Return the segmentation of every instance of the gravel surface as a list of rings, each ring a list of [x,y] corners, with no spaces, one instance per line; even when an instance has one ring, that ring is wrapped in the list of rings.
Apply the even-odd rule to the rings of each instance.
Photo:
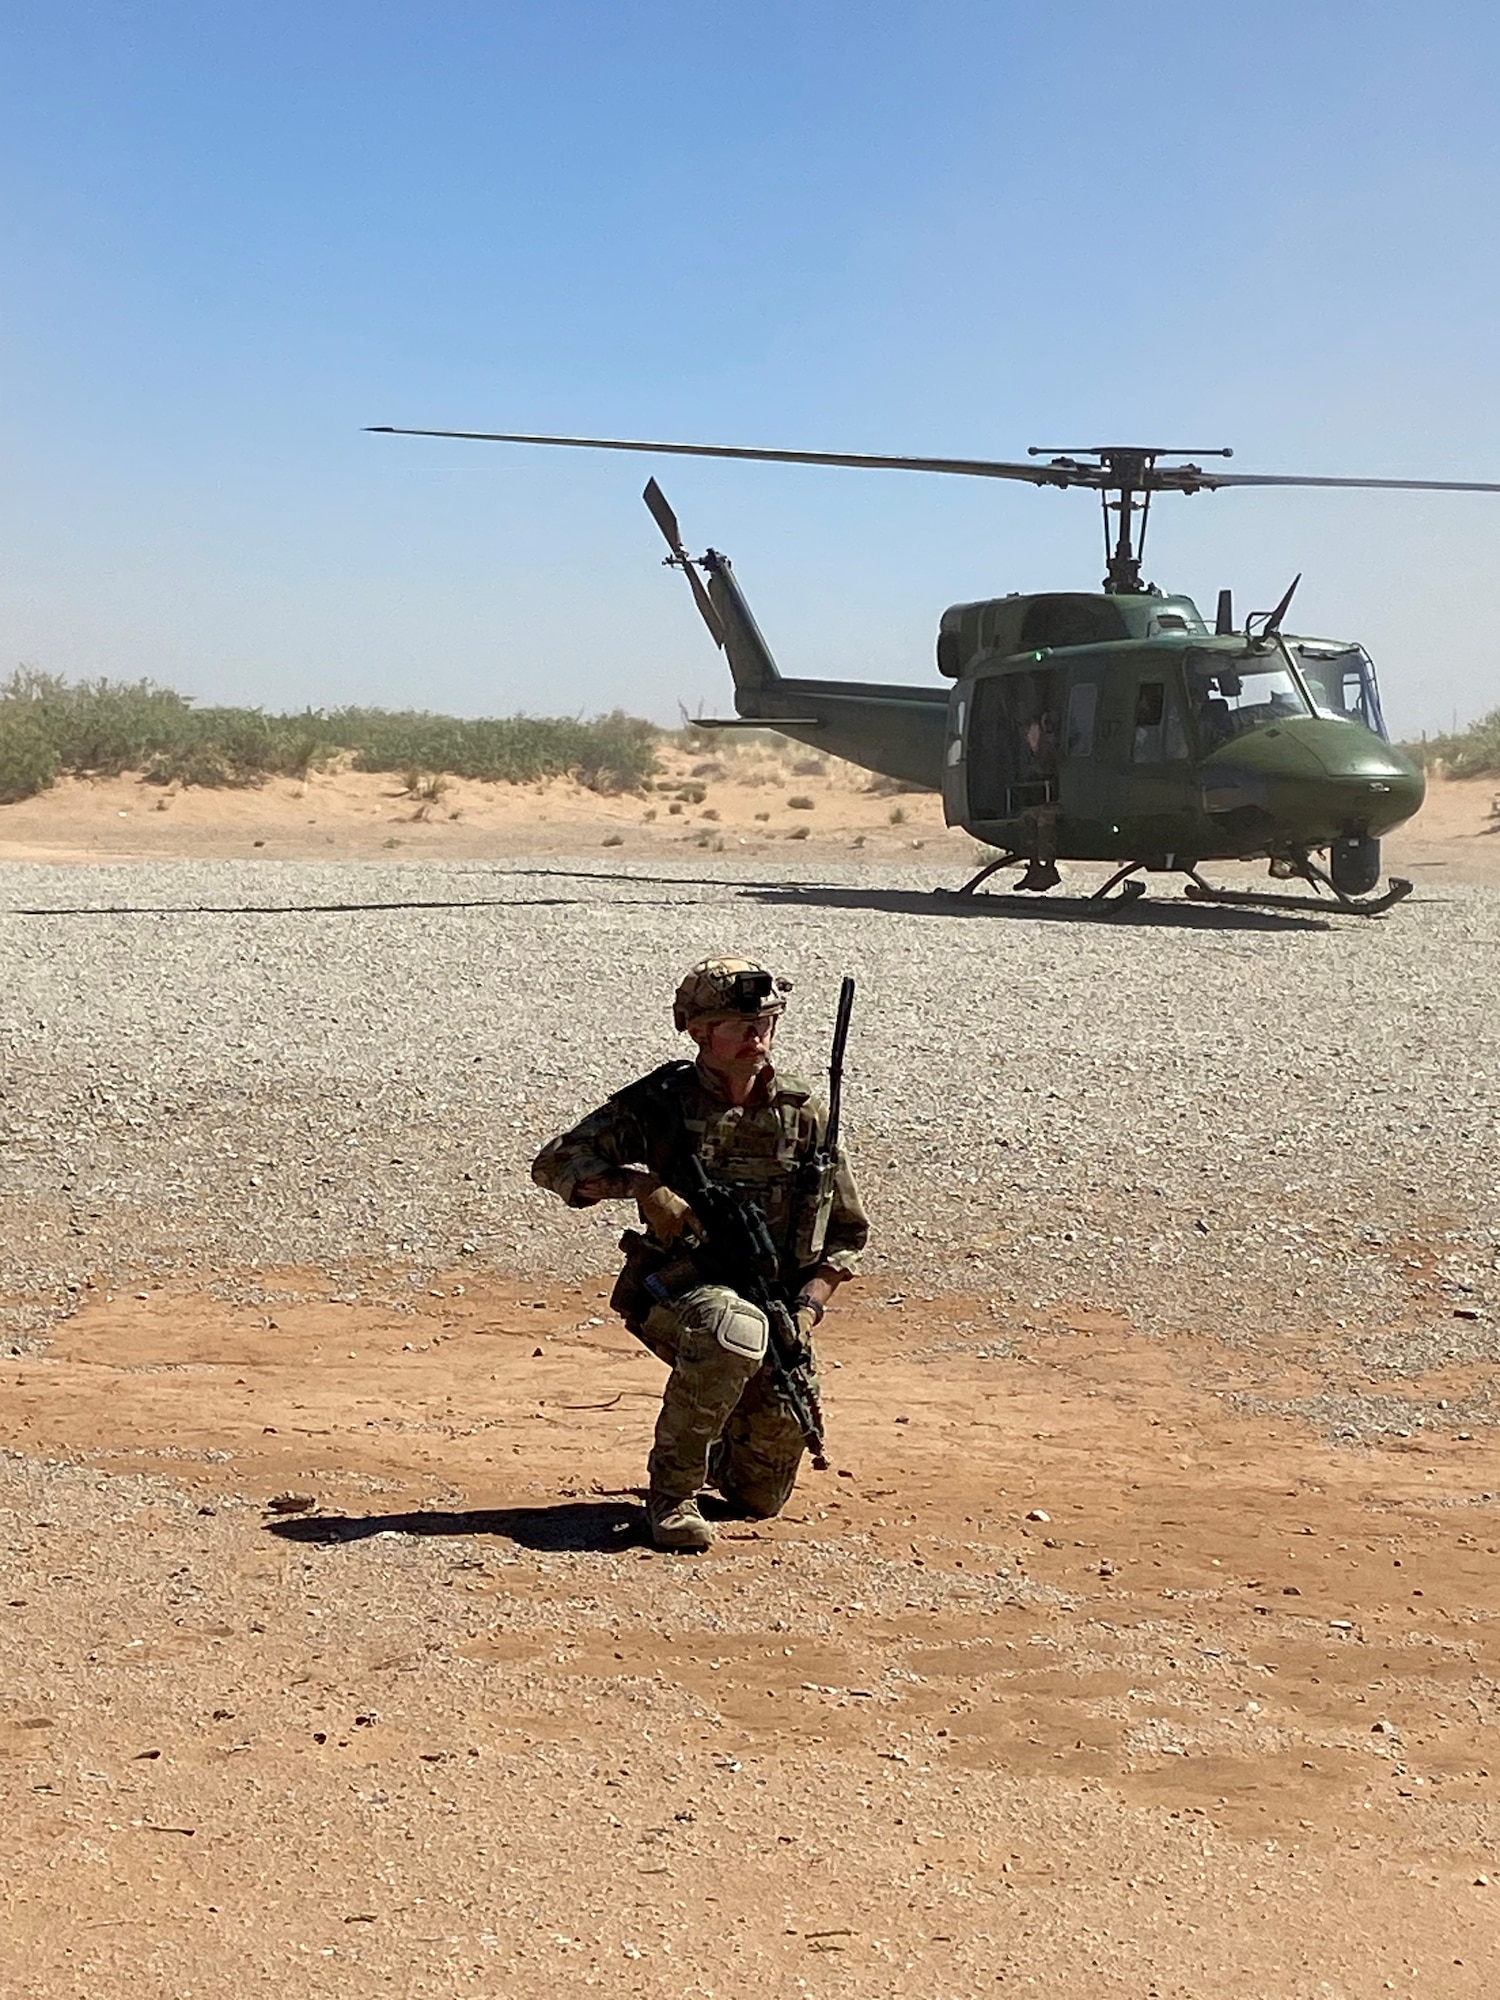
[[[878,1234],[867,1269],[884,1291],[978,1290],[1014,1314],[1110,1307],[1150,1330],[1208,1326],[1230,1339],[1327,1338],[1376,1376],[1500,1358],[1496,963],[1500,890],[1455,886],[1374,923],[1191,909],[1172,894],[1108,912],[984,901],[954,910],[928,895],[933,871],[703,860],[661,871],[642,864],[143,864],[80,869],[16,865],[1,871],[0,1231],[8,1289],[53,1312],[82,1279],[126,1271],[314,1265],[335,1281],[371,1262],[431,1269],[470,1259],[544,1276],[608,1271],[623,1210],[571,1214],[530,1186],[526,1167],[539,1144],[626,1079],[680,1051],[667,1014],[679,970],[716,949],[759,954],[797,982],[781,1045],[784,1067],[820,1072],[840,973],[859,980],[845,1126]]]

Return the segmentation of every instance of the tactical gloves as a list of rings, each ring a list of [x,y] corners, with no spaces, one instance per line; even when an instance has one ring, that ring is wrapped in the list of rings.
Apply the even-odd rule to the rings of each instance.
[[[687,1228],[696,1226],[696,1219],[689,1204],[665,1186],[660,1186],[638,1199],[638,1207],[643,1221],[660,1242],[669,1243],[675,1241]]]

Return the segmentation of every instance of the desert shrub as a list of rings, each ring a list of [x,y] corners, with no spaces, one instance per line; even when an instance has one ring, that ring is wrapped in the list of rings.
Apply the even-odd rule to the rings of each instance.
[[[791,840],[806,840],[809,836],[809,828],[804,824],[800,824],[789,831],[786,837]]]
[[[182,696],[145,680],[134,683],[115,683],[102,679],[71,684],[58,677],[21,668],[0,689],[0,701],[23,712],[49,743],[61,770],[116,775],[125,770],[141,768],[150,752],[185,739],[192,705]]]
[[[897,806],[892,808],[888,814],[888,823],[893,826],[898,826],[905,823],[907,819],[906,811],[901,807]]]
[[[519,716],[463,719],[422,712],[356,708],[271,715],[253,707],[198,707],[187,697],[151,682],[67,681],[22,668],[0,687],[0,722],[13,741],[18,773],[23,739],[31,745],[26,768],[44,769],[48,761],[35,747],[38,736],[53,758],[52,770],[116,775],[137,770],[159,783],[245,785],[273,776],[305,777],[311,768],[343,753],[365,771],[459,776],[492,782],[532,782],[569,773],[599,792],[638,790],[652,774],[661,730],[619,710],[592,719]]]
[[[814,756],[795,759],[791,767],[793,775],[803,777],[821,777],[827,774],[827,764],[823,758]]]
[[[262,782],[267,773],[245,768],[217,742],[205,740],[184,742],[154,753],[147,760],[142,775],[147,782],[164,785],[211,787],[248,787]]]
[[[1463,731],[1402,746],[1408,754],[1429,768],[1440,765],[1449,777],[1460,778],[1500,775],[1500,707],[1480,718]]]
[[[0,702],[0,804],[15,803],[35,795],[50,786],[59,774],[59,760],[44,731],[26,715],[18,704]]]
[[[726,774],[725,766],[717,761],[710,760],[693,766],[690,775],[693,779],[713,778],[722,779]]]
[[[356,769],[403,772],[414,767],[487,782],[527,783],[571,773],[591,789],[602,792],[636,790],[653,771],[660,732],[651,724],[618,711],[591,720],[527,717],[459,719],[426,713],[346,709],[328,718],[347,748],[353,749]]]
[[[580,736],[573,767],[581,782],[595,791],[606,792],[635,790],[654,770],[660,732],[649,723],[617,709],[589,723],[576,723]]]
[[[788,808],[793,810],[810,811],[815,809],[815,802],[812,797],[800,794],[788,798],[786,802]]]

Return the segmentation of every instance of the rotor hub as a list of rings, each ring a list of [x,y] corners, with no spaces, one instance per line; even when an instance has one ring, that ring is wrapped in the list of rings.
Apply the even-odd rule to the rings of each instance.
[[[1154,587],[1144,583],[1141,568],[1152,493],[1163,490],[1197,492],[1213,481],[1194,460],[1200,457],[1232,457],[1231,448],[1209,448],[1191,452],[1176,447],[1092,447],[1078,452],[1049,452],[1047,448],[1030,447],[1028,457],[1047,457],[1057,485],[1093,487],[1100,492],[1104,531],[1106,572],[1101,584],[1106,594],[1125,595],[1149,593]],[[1162,458],[1187,459],[1185,464],[1157,467]]]

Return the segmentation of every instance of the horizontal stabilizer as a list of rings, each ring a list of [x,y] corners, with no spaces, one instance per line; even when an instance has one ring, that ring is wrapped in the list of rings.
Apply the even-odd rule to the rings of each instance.
[[[730,718],[713,718],[695,717],[690,719],[690,726],[705,729],[761,729],[776,730],[785,727],[803,729],[826,727],[826,718],[811,716],[775,716],[742,716]]]

